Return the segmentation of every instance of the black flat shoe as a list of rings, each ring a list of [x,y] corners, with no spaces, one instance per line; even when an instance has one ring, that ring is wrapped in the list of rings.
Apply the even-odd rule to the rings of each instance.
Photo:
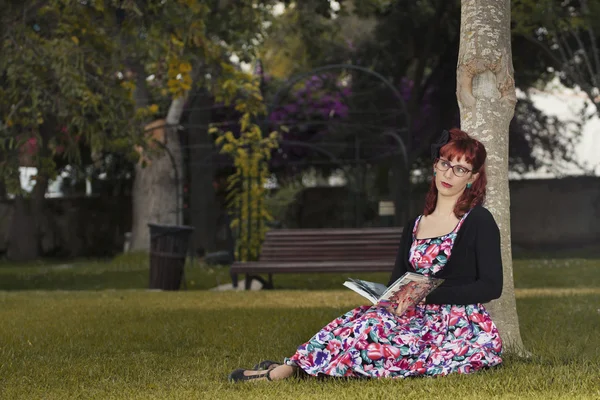
[[[228,377],[229,381],[234,383],[251,380],[262,378],[266,378],[269,381],[271,381],[270,374],[271,370],[266,371],[265,373],[252,375],[244,375],[245,369],[235,369]]]
[[[277,366],[275,367],[282,365],[280,362],[277,362],[269,360],[264,360],[254,366],[253,369],[254,370],[266,370],[270,369],[271,366]]]

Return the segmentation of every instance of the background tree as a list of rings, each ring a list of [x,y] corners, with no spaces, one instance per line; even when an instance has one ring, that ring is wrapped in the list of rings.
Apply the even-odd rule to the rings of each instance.
[[[532,78],[546,80],[558,76],[563,84],[569,87],[579,87],[585,94],[600,113],[600,49],[598,45],[600,2],[596,0],[568,0],[564,1],[552,0],[513,0],[513,14],[516,23],[514,30],[518,38],[525,41],[521,46],[529,51],[529,56],[524,61],[534,73]]]
[[[377,2],[343,3],[334,21],[318,19],[311,23],[321,29],[311,28],[309,20],[294,29],[292,16],[307,9],[292,8],[276,20],[274,27],[279,33],[267,38],[263,48],[263,53],[276,55],[277,63],[265,62],[265,74],[270,78],[270,66],[276,69],[276,77],[291,77],[313,68],[314,64],[286,62],[289,48],[302,50],[309,46],[313,54],[324,62],[345,63],[369,67],[389,79],[402,94],[409,110],[411,135],[401,132],[409,155],[408,169],[426,168],[428,157],[427,150],[432,137],[446,127],[459,125],[459,111],[455,101],[456,92],[455,67],[458,57],[460,2],[421,1],[417,2]],[[345,116],[335,111],[335,102],[322,102],[314,89],[312,99],[292,95],[299,90],[295,87],[288,96],[278,98],[279,104],[270,104],[275,110],[271,118],[291,128],[281,132],[284,138],[313,143],[316,137],[322,137],[322,141],[344,141],[339,135],[335,136],[336,125],[346,127],[341,133],[348,133],[350,126],[375,126],[374,120],[385,121],[386,115],[364,112],[371,109],[401,112],[393,98],[373,89],[374,82],[365,80],[354,73],[351,82],[352,97],[345,94],[345,103],[336,102],[348,108],[350,98],[356,104],[363,103]],[[509,166],[512,172],[523,173],[542,168],[561,174],[566,166],[574,163],[572,156],[577,135],[571,136],[564,133],[567,126],[577,132],[577,124],[563,122],[546,115],[535,107],[531,99],[523,99],[516,110],[517,116],[510,124]],[[378,179],[380,192],[395,199],[398,225],[404,222],[403,211],[413,213],[418,210],[408,210],[409,175],[401,156],[391,160],[392,174],[388,183]],[[300,170],[297,165],[303,160],[309,164],[313,154],[304,147],[284,144],[279,155],[274,156],[273,163],[285,161],[290,169],[291,159],[296,163],[295,170]],[[523,91],[539,77],[538,71],[523,68],[521,72],[529,80],[521,80]],[[286,79],[267,79],[268,93],[278,92]],[[389,176],[390,162],[380,164],[381,175]],[[335,82],[346,79],[341,71],[338,76],[329,76],[325,79]],[[321,75],[301,80],[300,85],[309,86],[311,79],[323,80]],[[341,90],[330,84],[327,89],[334,98]],[[277,65],[291,66],[286,75]],[[371,136],[382,133],[365,128]],[[520,53],[524,58],[530,50],[524,48]],[[335,57],[326,58],[327,47]],[[318,112],[323,110],[332,111],[331,116]],[[290,19],[291,23],[281,26],[277,24]],[[326,175],[326,168],[316,165]],[[395,125],[389,121],[378,125]],[[336,26],[339,20],[343,20],[342,27]],[[358,36],[351,35],[353,31],[361,32]],[[314,61],[304,56],[297,59]],[[319,32],[319,36],[311,36],[311,32]],[[361,80],[368,89],[361,88]]]
[[[182,213],[183,183],[185,171],[179,126],[193,88],[193,104],[207,104],[211,98],[202,101],[197,95],[211,96],[224,89],[219,85],[227,79],[223,75],[233,56],[242,61],[249,61],[249,57],[256,42],[260,42],[265,22],[270,14],[272,1],[259,2],[249,1],[236,2],[234,7],[230,1],[217,1],[180,0],[172,2],[141,2],[135,11],[126,13],[123,22],[123,42],[127,44],[128,65],[136,78],[136,107],[141,110],[153,103],[160,108],[156,114],[163,116],[163,128],[158,147],[165,151],[151,153],[145,165],[139,164],[136,169],[133,197],[132,249],[147,249],[149,245],[147,223],[179,224],[183,222]],[[193,180],[192,190],[194,195],[199,192],[214,196],[211,179]],[[200,215],[206,211],[193,207],[194,221],[211,222]],[[198,136],[206,136],[206,127],[195,131],[191,143],[197,143]],[[198,154],[199,147],[194,147],[190,155],[195,158]],[[150,134],[147,138],[149,144],[157,142]]]
[[[461,113],[461,127],[483,143],[488,151],[486,170],[488,178],[486,206],[492,213],[500,229],[502,245],[502,255],[504,283],[502,297],[490,303],[490,311],[497,325],[504,343],[509,349],[519,351],[523,348],[516,309],[512,264],[510,225],[510,198],[508,180],[508,132],[517,100],[513,75],[510,23],[510,0],[462,0],[461,11],[461,35],[457,75],[457,98]]]
[[[11,222],[8,257],[15,260],[30,260],[39,257],[42,246],[40,239],[43,231],[49,229],[44,211],[45,195],[49,183],[66,164],[81,164],[82,160],[104,149],[126,152],[132,145],[129,141],[131,108],[126,89],[118,77],[119,65],[115,61],[116,44],[110,40],[110,33],[114,31],[113,15],[108,13],[102,1],[72,2],[64,0],[54,0],[46,2],[25,2],[9,1],[3,2],[0,24],[2,37],[0,47],[0,173],[7,190],[15,195],[15,212]],[[19,180],[19,166],[37,167],[34,187],[31,194],[23,192]]]
[[[422,159],[427,159],[427,150],[432,138],[442,129],[459,124],[459,111],[455,103],[456,90],[455,67],[458,57],[460,2],[426,0],[417,2],[343,1],[333,21],[318,15],[316,9],[309,9],[310,1],[302,9],[291,8],[277,18],[261,50],[267,79],[267,100],[289,77],[328,63],[347,63],[368,67],[380,73],[392,82],[403,94],[408,105],[412,135],[405,139],[413,168],[420,168]],[[555,173],[562,173],[564,164],[573,164],[572,156],[577,136],[571,138],[564,134],[565,124],[537,110],[530,99],[524,100],[516,110],[517,118],[511,123],[509,158],[511,171],[522,173],[546,167]],[[532,52],[531,45],[524,45],[522,37],[518,36],[515,57],[519,66],[517,83],[523,92],[542,79],[548,79],[541,69],[539,58],[533,59],[531,54],[540,55],[539,51]],[[302,18],[303,24],[295,24],[299,12],[313,14],[313,20]],[[381,100],[377,94],[368,100],[375,104]],[[312,56],[298,56],[305,53],[305,48],[310,48]],[[284,102],[278,106],[287,106]],[[290,54],[295,56],[288,60]]]

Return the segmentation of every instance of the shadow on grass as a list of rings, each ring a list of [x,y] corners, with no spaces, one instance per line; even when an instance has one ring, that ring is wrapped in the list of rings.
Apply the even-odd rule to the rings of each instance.
[[[48,262],[22,264],[0,262],[0,290],[10,291],[27,290],[94,290],[117,289],[147,289],[149,280],[148,256],[144,254],[121,256],[109,261],[84,260],[54,265]],[[547,259],[514,259],[513,268],[516,288],[572,288],[593,287],[600,279],[600,259],[583,259],[579,258]],[[349,277],[384,283],[389,279],[389,273],[316,273],[312,274],[274,274],[274,285],[276,290],[341,290],[343,282]],[[210,289],[230,282],[229,266],[209,266],[195,262],[186,264],[184,282],[181,289],[190,291]],[[240,287],[244,285],[244,275],[240,275]]]
[[[0,274],[0,290],[14,291],[25,290],[90,290],[147,288],[148,282],[148,271],[102,271],[95,274],[83,273],[74,272],[48,272],[28,273]]]

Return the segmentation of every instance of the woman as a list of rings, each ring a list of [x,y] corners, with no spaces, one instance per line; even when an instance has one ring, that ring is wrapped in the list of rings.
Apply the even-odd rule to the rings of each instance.
[[[441,286],[430,293],[423,302],[410,309],[403,309],[401,305],[394,305],[389,309],[379,306],[363,306],[352,310],[328,324],[308,342],[298,347],[297,352],[281,364],[265,360],[252,370],[235,370],[228,379],[236,382],[255,379],[278,380],[291,376],[299,368],[312,376],[323,375],[345,377],[401,377],[446,375],[453,372],[468,373],[501,364],[502,343],[496,327],[482,304],[500,297],[502,289],[502,269],[499,230],[490,212],[482,207],[486,193],[485,150],[484,145],[456,128],[449,132],[444,131],[439,141],[432,146],[433,166],[433,177],[423,214],[409,221],[405,227],[390,284],[406,272],[410,271],[445,279]]]

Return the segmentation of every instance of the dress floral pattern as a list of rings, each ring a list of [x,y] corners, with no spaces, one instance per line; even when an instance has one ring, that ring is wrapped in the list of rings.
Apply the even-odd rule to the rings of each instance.
[[[450,373],[471,373],[483,368],[495,366],[501,363],[502,343],[496,327],[482,304],[460,305],[433,305],[419,304],[401,316],[396,316],[380,306],[362,306],[349,311],[327,325],[307,342],[298,347],[296,353],[284,362],[289,365],[297,365],[310,375],[325,375],[341,377],[400,377],[446,375]],[[421,217],[416,220],[413,230],[413,241],[408,259],[416,272],[426,275],[434,274],[442,269],[450,256],[453,244],[466,214],[451,233],[440,237],[416,240],[416,233]]]

